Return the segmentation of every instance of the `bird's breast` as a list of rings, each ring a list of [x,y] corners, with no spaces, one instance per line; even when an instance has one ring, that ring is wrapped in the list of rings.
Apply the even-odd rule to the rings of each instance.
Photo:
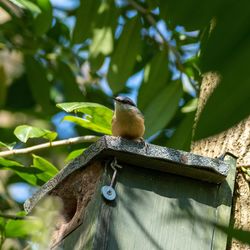
[[[144,124],[144,120],[142,116],[136,112],[129,110],[130,111],[125,111],[115,112],[112,122],[112,134],[115,136],[119,136],[130,139],[135,139],[142,138],[144,134],[145,129]]]

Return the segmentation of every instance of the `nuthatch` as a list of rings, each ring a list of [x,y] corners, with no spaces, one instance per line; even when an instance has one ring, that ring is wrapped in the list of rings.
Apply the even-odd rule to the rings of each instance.
[[[142,114],[135,104],[130,98],[126,97],[119,96],[114,98],[115,102],[115,109],[112,121],[112,135],[134,140],[139,139],[143,139],[143,137],[145,129],[144,122],[144,118]]]

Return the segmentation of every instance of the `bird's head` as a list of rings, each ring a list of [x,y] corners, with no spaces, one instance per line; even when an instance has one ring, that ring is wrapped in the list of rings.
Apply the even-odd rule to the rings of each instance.
[[[115,109],[118,110],[126,110],[137,109],[136,106],[136,105],[130,98],[121,96],[118,96],[113,98],[115,102]]]

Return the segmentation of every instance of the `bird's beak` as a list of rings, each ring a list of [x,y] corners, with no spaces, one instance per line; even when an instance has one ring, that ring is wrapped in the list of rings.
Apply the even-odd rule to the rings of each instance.
[[[117,98],[116,97],[112,97],[113,100],[117,101]]]

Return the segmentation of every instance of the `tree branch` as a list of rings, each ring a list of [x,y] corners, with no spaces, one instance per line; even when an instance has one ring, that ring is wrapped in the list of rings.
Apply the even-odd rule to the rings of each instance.
[[[176,49],[176,48],[169,44],[169,43],[160,30],[157,26],[157,24],[154,18],[150,12],[142,6],[133,0],[129,0],[130,5],[134,7],[137,11],[144,15],[147,20],[155,29],[161,38],[164,44],[174,55],[176,59],[177,68],[183,73],[185,73],[185,69],[181,61],[181,58],[179,53]],[[191,86],[197,91],[198,90],[197,88],[189,78]]]
[[[84,136],[71,138],[63,140],[53,141],[55,142],[49,142],[33,146],[25,148],[9,150],[0,152],[0,157],[5,157],[20,154],[25,154],[33,152],[39,150],[52,147],[67,145],[82,143],[87,142],[94,142],[100,138],[98,136],[94,136],[88,135],[90,136]]]

